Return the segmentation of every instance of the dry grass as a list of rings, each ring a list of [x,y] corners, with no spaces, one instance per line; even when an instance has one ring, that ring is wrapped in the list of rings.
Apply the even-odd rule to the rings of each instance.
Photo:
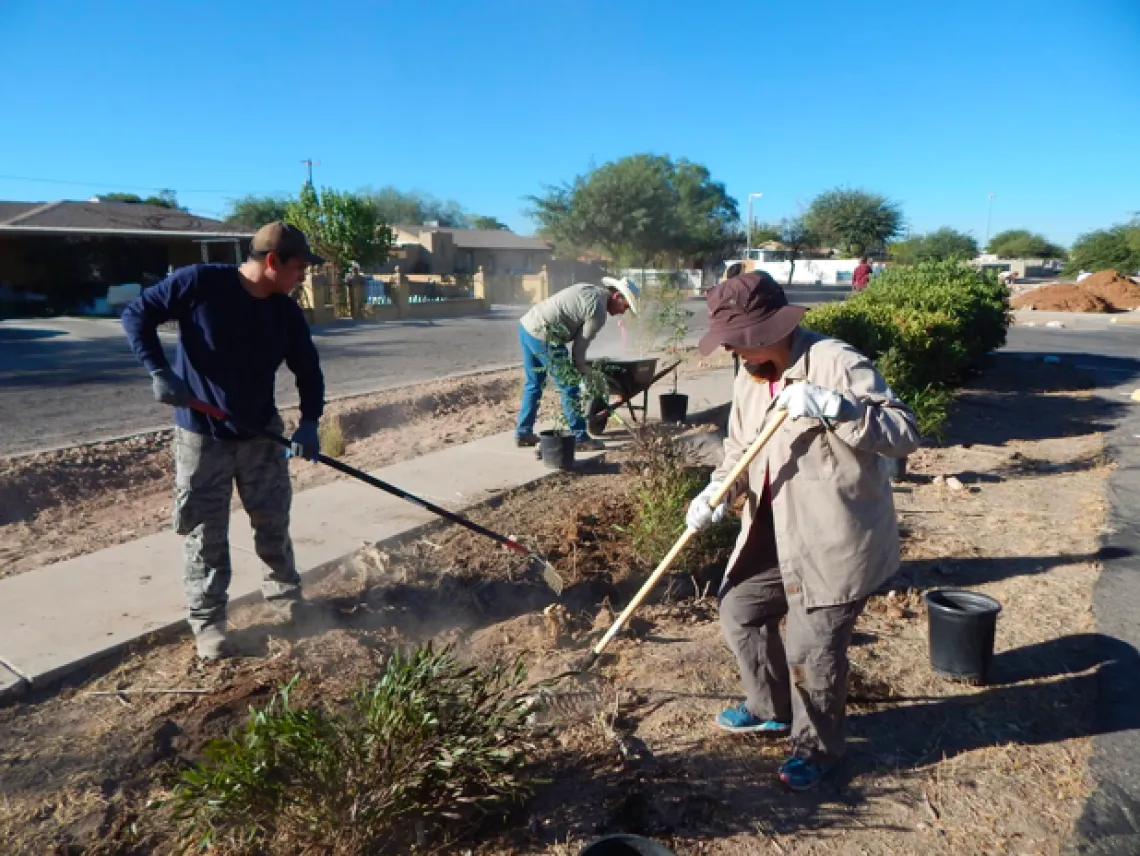
[[[338,458],[345,454],[347,447],[347,443],[339,416],[334,414],[325,417],[320,421],[319,432],[320,448],[322,453],[328,456]]]

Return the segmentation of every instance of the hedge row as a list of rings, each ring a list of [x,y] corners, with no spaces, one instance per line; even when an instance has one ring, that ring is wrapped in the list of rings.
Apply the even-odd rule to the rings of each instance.
[[[803,326],[846,341],[873,360],[892,388],[915,410],[923,435],[940,436],[954,388],[983,367],[989,354],[1004,344],[1009,320],[1008,291],[992,273],[982,273],[961,262],[949,261],[890,267],[877,276],[869,287],[842,303],[831,304],[809,311]]]

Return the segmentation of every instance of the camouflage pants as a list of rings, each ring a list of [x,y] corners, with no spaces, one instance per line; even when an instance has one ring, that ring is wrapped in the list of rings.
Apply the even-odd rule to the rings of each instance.
[[[300,597],[300,582],[288,529],[291,498],[291,486],[285,450],[263,438],[244,441],[219,440],[176,427],[174,438],[176,473],[176,497],[173,519],[174,530],[184,536],[184,581],[192,630],[224,620],[232,569],[228,541],[231,498],[235,481],[240,499],[253,527],[255,551],[266,567],[262,588],[266,600]],[[282,424],[277,420],[269,428],[280,432]]]

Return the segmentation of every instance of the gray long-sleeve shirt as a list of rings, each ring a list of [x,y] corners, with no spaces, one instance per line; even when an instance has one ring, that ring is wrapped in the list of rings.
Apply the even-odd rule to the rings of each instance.
[[[572,344],[571,353],[575,366],[585,376],[590,369],[585,359],[588,346],[605,324],[608,316],[607,308],[610,292],[607,287],[590,284],[576,284],[557,293],[531,308],[522,318],[520,322],[524,329],[533,336],[551,344]]]

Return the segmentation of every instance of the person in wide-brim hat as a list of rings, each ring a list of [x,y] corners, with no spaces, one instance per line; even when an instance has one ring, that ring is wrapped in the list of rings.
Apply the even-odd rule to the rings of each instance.
[[[897,398],[868,359],[846,343],[800,327],[807,309],[789,304],[784,292],[767,273],[760,271],[735,276],[714,287],[708,294],[709,329],[699,343],[704,356],[722,347],[744,360],[735,382],[723,461],[688,510],[687,525],[698,531],[723,518],[727,505],[744,496],[740,534],[719,591],[722,631],[737,660],[746,700],[716,716],[718,726],[732,732],[791,737],[791,755],[780,768],[780,778],[793,790],[814,787],[844,755],[844,712],[848,667],[847,651],[855,624],[868,596],[898,569],[900,548],[887,459],[907,456],[921,443],[913,412]],[[716,509],[709,502],[776,408],[789,416]]]
[[[520,320],[519,334],[525,378],[520,409],[516,423],[516,444],[520,447],[535,446],[539,438],[534,432],[546,376],[552,374],[561,396],[563,416],[578,448],[591,451],[603,448],[602,442],[588,436],[586,420],[582,412],[580,386],[570,381],[566,372],[551,371],[552,366],[571,364],[583,380],[590,375],[591,370],[586,358],[588,348],[609,317],[630,312],[636,315],[639,309],[640,289],[631,279],[603,277],[601,285],[579,283],[562,290],[531,308]]]

